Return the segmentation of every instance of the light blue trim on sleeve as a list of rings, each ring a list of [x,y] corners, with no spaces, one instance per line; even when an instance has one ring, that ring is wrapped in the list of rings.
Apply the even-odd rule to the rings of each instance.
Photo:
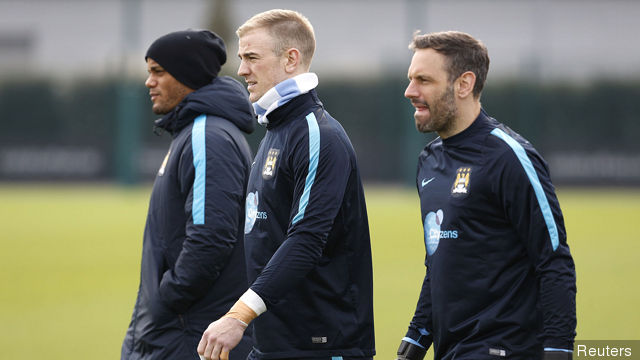
[[[496,128],[490,133],[505,142],[512,148],[524,169],[533,187],[547,227],[549,234],[553,250],[555,251],[559,244],[559,239],[557,227],[547,198],[545,194],[533,165],[527,155],[523,147],[517,141],[500,129]]]
[[[332,356],[331,360],[343,360],[343,357],[341,356]]]
[[[408,337],[403,337],[402,340],[412,344],[418,346],[423,349],[425,349],[426,348],[415,340]]]
[[[205,195],[206,173],[206,150],[205,135],[206,115],[202,114],[195,119],[193,124],[191,141],[192,139],[193,163],[195,170],[193,189],[192,210],[193,224],[205,224]]]
[[[313,112],[306,116],[309,132],[309,167],[302,196],[299,201],[299,209],[292,221],[292,225],[304,218],[305,211],[309,201],[310,192],[314,182],[318,166],[320,147],[320,136],[318,124]]]
[[[548,347],[544,348],[544,351],[551,351],[562,352],[573,353],[573,351],[571,350],[565,349],[553,348]]]

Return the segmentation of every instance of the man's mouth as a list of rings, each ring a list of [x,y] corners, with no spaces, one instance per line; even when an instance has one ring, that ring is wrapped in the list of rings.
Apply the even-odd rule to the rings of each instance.
[[[418,101],[412,101],[412,105],[413,105],[417,112],[420,112],[429,110],[429,107],[427,103],[426,102]]]

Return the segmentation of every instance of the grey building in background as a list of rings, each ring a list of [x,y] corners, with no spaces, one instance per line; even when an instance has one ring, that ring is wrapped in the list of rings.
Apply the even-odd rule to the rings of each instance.
[[[473,34],[488,45],[492,59],[491,80],[529,76],[543,81],[560,79],[581,82],[592,79],[640,77],[640,47],[635,46],[640,29],[640,2],[629,0],[400,0],[277,0],[227,0],[225,20],[232,31],[254,13],[275,7],[295,9],[307,15],[316,27],[318,46],[312,69],[324,76],[374,79],[392,70],[407,67],[410,56],[407,45],[414,30],[419,29],[425,32],[455,29]],[[216,0],[13,0],[0,0],[0,72],[2,78],[18,75],[12,70],[18,69],[20,74],[62,77],[74,76],[107,76],[120,71],[123,56],[129,56],[128,65],[136,76],[144,76],[144,68],[139,61],[145,46],[160,35],[170,31],[188,28],[208,27],[217,32],[223,32],[211,22]],[[139,11],[134,28],[127,24],[127,10]],[[133,37],[138,48],[127,47],[126,42]],[[235,51],[235,36],[229,40],[230,49]],[[234,72],[237,64],[232,60],[228,70]]]
[[[0,139],[0,180],[113,178],[114,154],[130,155],[143,180],[153,175],[165,149],[163,140],[144,138],[152,120],[144,87],[135,88],[145,77],[144,50],[152,40],[167,32],[188,28],[208,28],[225,36],[231,56],[222,71],[234,75],[237,70],[235,28],[253,14],[271,8],[292,8],[308,16],[314,25],[318,44],[311,70],[320,75],[326,90],[351,88],[351,106],[330,106],[343,112],[336,117],[352,119],[344,125],[352,134],[366,181],[406,181],[415,170],[415,155],[428,139],[414,133],[411,112],[402,94],[411,53],[407,46],[414,31],[462,30],[486,42],[492,60],[484,103],[488,107],[514,98],[503,85],[511,84],[519,89],[515,97],[518,108],[507,114],[515,120],[498,118],[539,144],[552,169],[552,176],[559,181],[640,184],[640,150],[626,137],[638,130],[638,109],[628,102],[615,102],[616,95],[600,111],[605,121],[618,128],[622,141],[610,139],[594,121],[590,131],[566,143],[558,134],[582,126],[584,106],[597,106],[602,94],[625,93],[619,90],[593,92],[593,99],[573,104],[555,103],[546,94],[562,94],[561,87],[570,87],[576,95],[603,82],[620,84],[635,91],[640,80],[640,49],[637,38],[640,33],[640,1],[623,0],[468,0],[456,1],[434,0],[324,0],[260,0],[187,0],[181,1],[159,0],[0,0],[0,122],[9,126]],[[51,136],[34,135],[28,130],[43,127],[38,121],[48,109],[21,109],[30,105],[57,110],[53,120],[70,129],[57,134],[54,127],[44,132]],[[91,91],[114,79],[127,79],[128,89],[104,90],[114,98],[107,104],[91,97]],[[124,105],[118,99],[126,98],[127,107],[139,105],[136,111],[119,110],[108,116],[64,109],[60,107],[112,108]],[[122,150],[114,138],[124,133],[140,139],[140,146]],[[135,112],[144,115],[139,130],[126,128],[127,122],[114,119]],[[547,124],[530,124],[533,114],[546,115],[540,108],[553,108]],[[364,107],[368,103],[382,103],[378,120],[372,119]],[[44,103],[33,86],[44,81],[49,89]],[[500,99],[491,90],[499,86],[505,95]],[[522,89],[523,83],[537,90],[530,93]],[[100,125],[81,125],[94,120]]]

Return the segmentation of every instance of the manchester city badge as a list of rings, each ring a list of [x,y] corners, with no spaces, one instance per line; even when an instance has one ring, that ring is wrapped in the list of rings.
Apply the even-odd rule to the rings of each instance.
[[[270,180],[274,175],[280,149],[271,148],[268,152],[267,157],[264,164],[262,174],[263,179]]]
[[[470,183],[471,167],[461,167],[457,169],[456,178],[452,186],[451,194],[455,197],[460,197],[468,194],[469,190]]]

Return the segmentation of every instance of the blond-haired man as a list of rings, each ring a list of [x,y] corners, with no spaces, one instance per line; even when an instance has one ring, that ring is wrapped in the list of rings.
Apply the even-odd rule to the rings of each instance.
[[[248,359],[371,359],[374,354],[371,251],[365,200],[355,154],[349,139],[341,125],[326,112],[315,91],[318,81],[316,74],[308,73],[315,47],[315,38],[312,25],[302,14],[288,10],[271,10],[254,16],[238,29],[240,66],[237,74],[244,77],[260,124],[266,126],[267,131],[258,151],[251,173],[247,192],[245,228],[246,257],[250,287],[226,315],[211,324],[204,334],[197,351],[204,359],[227,359],[228,353],[238,342],[250,322],[254,327],[255,346]]]

